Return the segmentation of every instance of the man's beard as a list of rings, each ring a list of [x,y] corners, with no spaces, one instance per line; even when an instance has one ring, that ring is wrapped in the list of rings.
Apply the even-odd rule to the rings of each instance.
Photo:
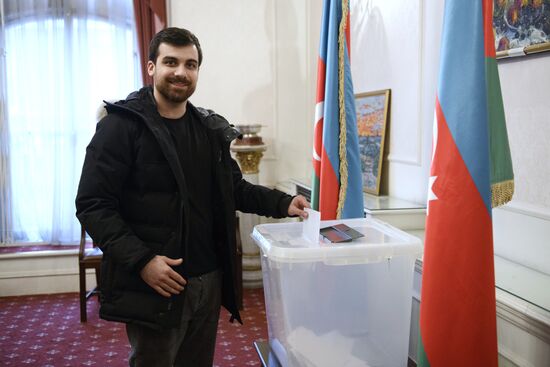
[[[167,78],[155,83],[155,87],[162,96],[169,101],[175,103],[181,103],[187,100],[194,92],[196,86],[187,80],[183,78]],[[176,87],[171,84],[173,82],[185,83],[186,89],[180,89]]]

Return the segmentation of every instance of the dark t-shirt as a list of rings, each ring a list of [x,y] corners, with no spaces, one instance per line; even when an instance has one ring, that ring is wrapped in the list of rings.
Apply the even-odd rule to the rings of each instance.
[[[213,170],[210,147],[206,128],[188,109],[184,116],[179,119],[163,119],[171,134],[176,146],[187,187],[190,202],[189,215],[189,234],[187,243],[182,244],[183,261],[185,274],[189,276],[196,276],[210,272],[218,268],[218,259],[213,237]]]

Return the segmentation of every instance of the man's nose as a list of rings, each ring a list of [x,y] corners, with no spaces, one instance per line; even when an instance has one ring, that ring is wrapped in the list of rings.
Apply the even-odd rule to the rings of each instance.
[[[185,65],[182,64],[175,68],[174,74],[177,76],[186,76],[187,72]]]

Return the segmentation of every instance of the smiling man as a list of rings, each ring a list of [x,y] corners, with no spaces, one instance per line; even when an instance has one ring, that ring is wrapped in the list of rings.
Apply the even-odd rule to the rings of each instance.
[[[235,298],[235,210],[274,217],[307,216],[304,208],[310,206],[302,196],[291,197],[281,192],[247,182],[229,152],[229,144],[240,134],[224,118],[212,111],[193,106],[188,100],[196,88],[203,54],[198,39],[188,30],[177,28],[168,28],[155,35],[150,45],[147,71],[153,78],[154,85],[130,94],[126,99],[113,104],[105,104],[108,115],[101,120],[87,150],[76,201],[77,217],[104,253],[100,280],[101,298],[100,316],[107,320],[124,322],[131,347],[129,366],[212,366],[219,313],[222,305],[232,314],[232,318],[241,321]]]
[[[181,116],[185,113],[186,101],[195,91],[198,79],[199,66],[202,61],[202,55],[199,54],[199,48],[193,44],[185,46],[176,46],[165,43],[161,43],[156,49],[156,53],[151,55],[147,65],[148,74],[153,77],[154,83],[154,96],[158,106],[160,115],[169,114],[177,116]]]

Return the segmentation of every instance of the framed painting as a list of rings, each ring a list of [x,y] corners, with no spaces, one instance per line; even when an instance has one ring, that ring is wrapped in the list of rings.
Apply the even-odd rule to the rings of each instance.
[[[546,51],[550,51],[550,0],[532,0],[528,1],[506,0],[495,0],[493,10],[493,25],[495,37],[495,43],[496,57],[501,58],[519,56]]]
[[[385,133],[388,115],[388,110],[390,102],[390,89],[382,90],[358,94],[355,95],[355,102],[359,140],[359,149],[362,175],[363,191],[376,195],[379,195],[385,137]]]

